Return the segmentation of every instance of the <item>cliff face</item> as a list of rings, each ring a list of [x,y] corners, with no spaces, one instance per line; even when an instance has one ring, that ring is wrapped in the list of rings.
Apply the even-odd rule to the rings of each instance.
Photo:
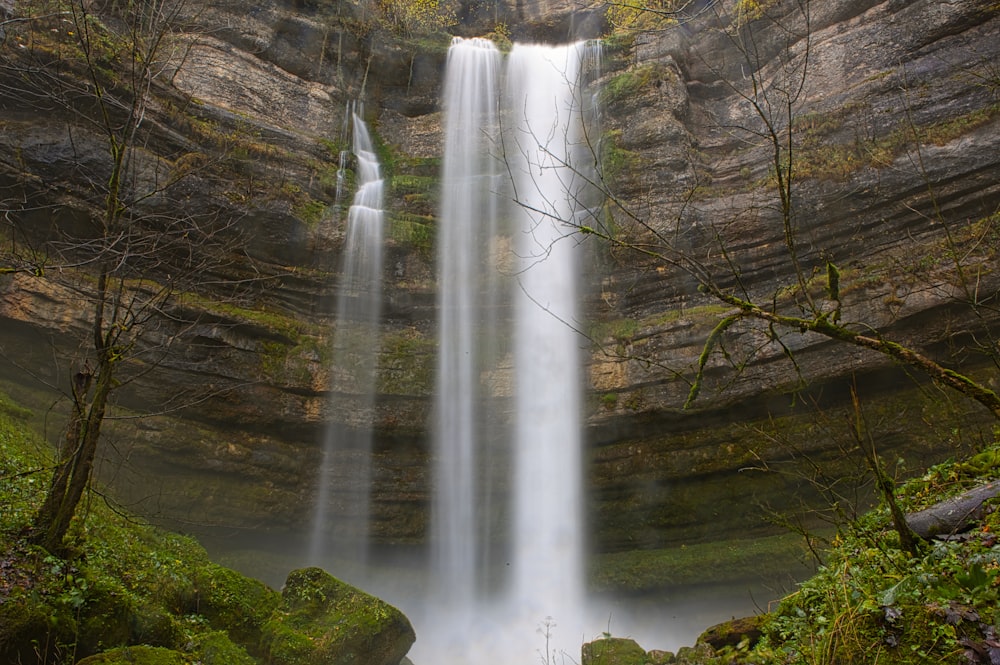
[[[385,305],[376,405],[375,536],[384,545],[419,545],[424,540],[429,492],[428,418],[435,360],[434,210],[441,143],[437,101],[448,38],[414,41],[373,29],[350,3],[221,2],[196,7],[199,30],[179,37],[187,47],[159,82],[149,159],[176,166],[205,159],[217,166],[194,172],[167,206],[198,206],[237,222],[240,256],[221,265],[220,276],[242,286],[222,294],[206,288],[174,303],[179,318],[197,321],[150,372],[119,392],[123,414],[160,413],[117,426],[103,470],[148,513],[184,522],[295,533],[308,524],[323,427],[354,427],[368,419],[329,367],[333,300],[340,267],[345,218],[335,190],[346,103],[361,97],[390,182]],[[996,213],[1000,199],[997,63],[1000,59],[1000,8],[986,0],[837,2],[813,3],[808,17],[779,2],[764,16],[724,20],[710,10],[675,25],[610,44],[603,83],[604,171],[621,203],[644,223],[618,213],[614,228],[640,243],[660,233],[752,298],[766,302],[788,296],[795,279],[784,238],[765,118],[790,120],[754,112],[753,85],[802,86],[791,106],[798,181],[793,191],[800,258],[810,280],[831,261],[841,267],[841,316],[978,372],[976,358],[948,355],[997,324]],[[804,405],[791,410],[789,392],[809,382],[808,402],[843,404],[850,380],[867,391],[874,433],[889,447],[926,454],[927,424],[976,420],[977,406],[923,398],[919,387],[879,355],[805,335],[740,324],[725,332],[724,353],[710,355],[703,392],[692,411],[681,410],[705,341],[723,312],[684,271],[624,250],[596,247],[588,418],[596,539],[602,550],[662,546],[714,536],[738,523],[747,533],[764,523],[744,511],[750,502],[782,504],[793,482],[773,476],[749,478],[739,470],[810,451],[815,458],[838,458],[835,427]],[[86,225],[90,208],[84,172],[101,173],[101,140],[64,113],[4,96],[0,184],[11,197],[60,205],[36,215],[35,238]],[[0,275],[4,386],[38,407],[52,402],[46,383],[62,389],[78,364],[87,321],[75,291],[54,276]],[[466,6],[467,33],[485,32],[506,21],[515,37],[586,36],[604,28],[598,5],[574,15],[572,2],[511,0],[489,15]],[[972,282],[955,279],[954,261],[960,260]],[[166,319],[159,339],[170,338],[171,319]],[[972,291],[982,307],[961,304]]]

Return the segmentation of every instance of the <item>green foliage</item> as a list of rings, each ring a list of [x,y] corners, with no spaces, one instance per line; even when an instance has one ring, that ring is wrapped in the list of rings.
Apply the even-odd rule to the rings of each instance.
[[[765,623],[765,639],[742,656],[746,662],[769,662],[849,665],[876,662],[889,662],[901,664],[979,662],[963,660],[962,654],[967,648],[989,650],[1000,616],[1000,545],[996,536],[997,512],[991,514],[964,539],[928,542],[918,557],[910,557],[900,547],[887,508],[882,507],[843,527],[819,572],[783,601]],[[977,474],[982,471],[995,478],[1000,449],[994,447],[964,463],[946,463],[900,488],[900,500],[912,510],[921,509],[982,480]]]
[[[676,19],[672,14],[676,9],[678,4],[677,0],[623,0],[607,4],[606,17],[613,33],[624,33],[662,29],[676,23]]]
[[[427,34],[444,30],[457,22],[457,3],[450,0],[378,0],[378,7],[384,20],[389,27],[402,34],[407,35]]]
[[[776,0],[737,0],[735,10],[737,17],[737,22],[740,24],[752,21],[762,17],[767,8],[777,3]]]
[[[259,582],[212,563],[203,549],[192,539],[145,526],[109,509],[103,502],[89,502],[89,509],[75,518],[69,536],[71,558],[65,560],[28,545],[22,538],[47,485],[51,462],[44,443],[29,432],[23,422],[29,414],[0,393],[0,565],[3,571],[0,583],[0,662],[34,662],[39,656],[59,664],[127,645],[85,663],[188,663],[249,665],[260,641],[261,628],[279,602],[279,595]],[[130,646],[141,643],[158,648],[147,651]]]
[[[639,93],[665,79],[672,79],[676,77],[676,73],[668,66],[660,62],[650,62],[621,73],[611,78],[602,88],[600,94],[600,102],[603,107],[608,107],[635,97]]]

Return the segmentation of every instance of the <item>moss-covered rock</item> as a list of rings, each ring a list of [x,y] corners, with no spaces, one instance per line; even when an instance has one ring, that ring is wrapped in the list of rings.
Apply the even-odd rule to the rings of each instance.
[[[753,647],[763,634],[762,627],[767,615],[757,615],[730,620],[710,627],[698,638],[698,642],[703,642],[718,650],[723,648],[736,646],[743,644]]]
[[[213,628],[227,631],[230,638],[255,656],[259,654],[262,628],[280,602],[280,595],[259,581],[242,575],[230,569],[210,563],[200,571],[198,588],[200,600],[199,611]]]
[[[609,637],[584,644],[582,648],[582,665],[646,665],[650,662],[648,655],[634,640],[625,638],[613,638]]]
[[[398,665],[416,638],[408,619],[397,609],[382,601],[338,580],[319,568],[307,568],[290,572],[282,594],[282,601],[263,628],[263,643],[266,659],[275,665]]]
[[[141,646],[133,646],[115,649],[88,657],[78,661],[77,665],[191,665],[196,662],[181,652],[161,647]]]

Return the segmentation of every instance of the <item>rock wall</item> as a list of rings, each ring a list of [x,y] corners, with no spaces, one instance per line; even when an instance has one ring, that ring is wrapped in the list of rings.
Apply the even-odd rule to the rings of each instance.
[[[179,304],[199,322],[156,370],[120,392],[122,414],[157,413],[117,424],[102,468],[146,514],[218,532],[280,534],[290,541],[308,524],[322,429],[330,423],[350,428],[366,420],[329,368],[333,302],[345,222],[334,191],[346,103],[362,98],[390,181],[387,274],[376,421],[375,537],[381,546],[420,547],[425,536],[429,495],[428,419],[435,361],[434,211],[441,146],[437,100],[448,37],[414,41],[372,29],[353,3],[285,3],[273,0],[252,7],[224,1],[196,7],[203,31],[187,34],[187,49],[157,87],[155,158],[175,164],[209,154],[222,166],[185,182],[184,201],[238,219],[243,258],[227,265],[223,278],[246,278],[237,293],[204,292]],[[801,181],[794,189],[800,256],[810,278],[832,261],[841,267],[843,316],[979,372],[960,344],[999,323],[994,309],[967,307],[948,263],[958,237],[984,305],[997,291],[996,212],[1000,199],[997,63],[1000,58],[1000,9],[985,0],[894,2],[811,2],[809,22],[788,3],[772,3],[766,16],[733,20],[720,15],[734,3],[696,3],[699,14],[663,29],[609,42],[603,85],[603,169],[621,203],[644,223],[615,213],[615,228],[641,242],[656,232],[703,261],[715,276],[764,301],[780,298],[795,281],[783,239],[767,144],[760,141],[761,118],[751,107],[754,80],[782,84],[781,74],[809,64],[793,109]],[[852,383],[867,388],[872,430],[885,447],[925,460],[975,440],[976,406],[937,393],[877,355],[794,332],[779,335],[742,323],[724,334],[724,353],[710,356],[702,395],[691,410],[681,410],[704,343],[725,310],[700,293],[692,277],[666,263],[595,243],[588,429],[595,540],[601,550],[663,547],[768,527],[753,503],[781,506],[804,482],[801,473],[764,473],[809,456],[851,466],[843,454],[841,417],[820,418],[810,404],[844,406]],[[80,361],[86,319],[64,283],[54,277],[0,275],[4,387],[35,407],[54,439],[60,419],[46,408]],[[100,169],[100,141],[69,117],[0,98],[4,121],[0,187],[23,198],[61,203],[58,215],[38,215],[38,237],[86,223],[90,205],[79,167]],[[485,32],[505,20],[514,36],[561,39],[605,28],[597,3],[574,15],[574,3],[518,0],[479,14],[469,2],[467,33]],[[723,245],[737,270],[718,261]],[[810,384],[793,409],[791,393]]]

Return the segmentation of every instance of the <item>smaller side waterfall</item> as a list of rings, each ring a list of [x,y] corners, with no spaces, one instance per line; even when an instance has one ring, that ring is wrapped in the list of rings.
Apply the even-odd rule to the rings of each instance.
[[[319,470],[318,489],[309,552],[310,563],[332,568],[330,561],[337,561],[339,569],[364,568],[367,557],[370,510],[370,495],[376,359],[378,352],[380,306],[382,297],[383,185],[379,164],[367,127],[358,112],[352,112],[353,150],[356,160],[357,189],[347,215],[341,281],[338,289],[331,369],[332,407],[343,411],[343,416],[332,420],[346,424],[339,427],[329,427],[324,436],[322,462]]]

